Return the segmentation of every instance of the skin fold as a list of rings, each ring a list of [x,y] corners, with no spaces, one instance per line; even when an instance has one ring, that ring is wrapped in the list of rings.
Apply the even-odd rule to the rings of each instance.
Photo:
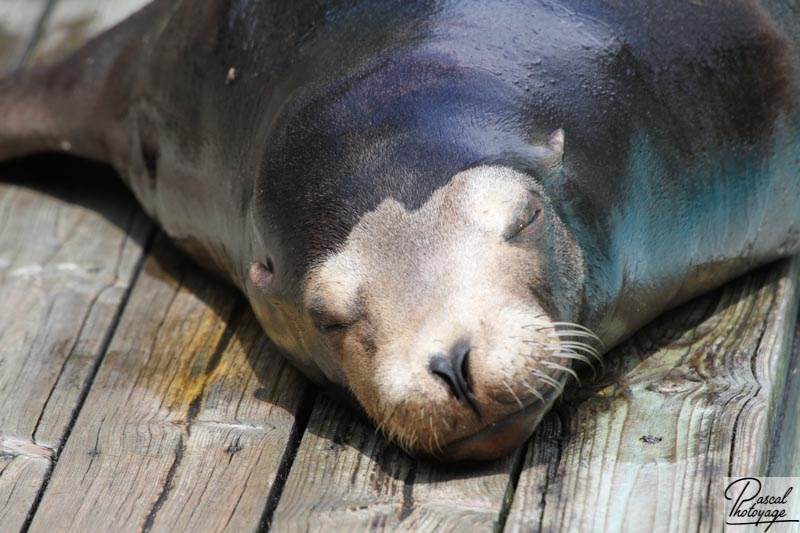
[[[157,0],[57,65],[17,73],[0,83],[0,157],[9,158],[45,151],[65,151],[112,164],[146,210],[184,251],[243,291],[267,334],[309,378],[362,408],[388,436],[410,451],[447,460],[498,458],[524,443],[578,364],[589,363],[664,311],[760,265],[800,251],[800,6],[778,1],[687,2],[630,0],[361,2],[171,1]]]

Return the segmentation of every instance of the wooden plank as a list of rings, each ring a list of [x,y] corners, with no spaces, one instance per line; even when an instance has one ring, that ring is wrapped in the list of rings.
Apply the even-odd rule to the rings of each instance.
[[[48,62],[63,56],[73,51],[89,39],[104,30],[111,27],[124,19],[151,1],[149,0],[58,0],[44,26],[41,38],[32,54],[31,61],[35,63]]]
[[[306,381],[272,348],[244,302],[233,289],[212,281],[162,239],[148,258],[74,428],[53,473],[30,531],[127,531],[256,530],[287,451],[301,430],[296,420],[306,389]]]
[[[18,183],[9,183],[7,167],[0,188],[0,317],[0,406],[0,486],[0,523],[12,530],[21,525],[33,504],[77,409],[136,270],[150,224],[121,185],[114,186],[114,176],[105,175],[101,181],[110,181],[109,188],[94,181],[83,181],[86,190],[76,191],[75,180],[34,180],[40,191],[21,187],[35,177],[26,173]]]
[[[352,411],[321,396],[317,401],[272,521],[272,529],[276,531],[344,531],[367,530],[416,531],[494,531],[498,525],[501,507],[510,485],[515,458],[511,457],[489,463],[445,465],[413,460],[394,445],[388,444],[372,424],[353,415]]]
[[[723,476],[765,475],[776,416],[783,392],[789,351],[797,310],[797,286],[800,261],[795,259],[758,271],[661,318],[608,356],[607,371],[597,383],[572,388],[556,412],[547,417],[530,444],[507,524],[507,531],[552,530],[721,531],[724,518],[721,497]]]
[[[143,246],[152,226],[113,174],[87,165],[60,163],[56,165],[19,165],[3,167],[0,181],[0,370],[0,521],[4,532],[22,528],[34,508],[64,439],[68,434],[142,258]],[[18,58],[33,41],[10,49],[7,41],[16,35],[33,34],[37,22],[31,13],[43,13],[47,1],[1,0],[0,11],[0,58]]]
[[[0,61],[1,71],[17,67],[23,59],[27,51],[33,43],[37,27],[45,12],[48,2],[47,0],[0,0]]]
[[[787,378],[782,407],[775,436],[775,444],[772,456],[772,462],[769,467],[769,475],[779,477],[800,477],[800,320],[795,330],[792,357],[788,366]]]

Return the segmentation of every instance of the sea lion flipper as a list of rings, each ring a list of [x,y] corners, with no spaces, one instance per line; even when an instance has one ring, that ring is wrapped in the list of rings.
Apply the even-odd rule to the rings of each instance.
[[[125,156],[127,147],[124,137],[117,134],[124,126],[136,88],[137,73],[145,57],[150,35],[158,27],[157,20],[165,12],[166,2],[158,1],[148,5],[128,19],[94,38],[69,56],[56,63],[17,71],[0,80],[0,160],[51,151],[66,152],[100,161],[113,162]]]

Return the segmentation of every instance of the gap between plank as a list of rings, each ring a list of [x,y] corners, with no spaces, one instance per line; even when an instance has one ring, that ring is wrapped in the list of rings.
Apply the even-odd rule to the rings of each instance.
[[[791,352],[787,361],[784,387],[777,417],[774,426],[767,465],[767,475],[774,475],[773,470],[777,458],[776,454],[783,452],[782,439],[793,437],[784,432],[784,427],[787,410],[791,412],[789,416],[798,417],[796,404],[799,400],[793,396],[797,391],[791,385],[789,373],[794,368],[800,365],[800,311],[796,302],[800,299],[800,293],[795,298],[795,308],[791,316],[793,326],[787,340],[787,349]],[[780,472],[777,476],[783,476],[787,474]]]
[[[11,66],[11,71],[19,70],[26,66],[30,59],[43,34],[44,29],[51,16],[52,11],[59,0],[48,0],[36,24],[27,45],[15,64]]]
[[[69,438],[102,363],[106,355],[128,301],[144,267],[145,260],[149,254],[157,232],[155,228],[151,226],[146,235],[141,255],[137,260],[131,282],[123,294],[120,303],[104,338],[99,351],[99,355],[93,364],[85,383],[81,391],[70,419],[60,440],[58,449],[54,450],[54,454],[39,490],[21,529],[21,533],[26,533],[29,529],[46,490],[60,455]],[[131,220],[135,220],[139,215],[135,211]]]
[[[270,531],[274,513],[282,496],[283,490],[296,457],[308,424],[312,410],[318,394],[312,383],[308,380],[307,392],[295,416],[295,422],[290,439],[286,446],[279,468],[276,474],[274,483],[270,489],[267,500],[260,522],[258,533],[265,533]]]
[[[500,532],[504,531],[513,503],[522,469],[530,447],[530,437],[520,448],[515,454],[510,473],[508,485],[502,503],[500,511],[498,515],[498,520],[495,531]]]

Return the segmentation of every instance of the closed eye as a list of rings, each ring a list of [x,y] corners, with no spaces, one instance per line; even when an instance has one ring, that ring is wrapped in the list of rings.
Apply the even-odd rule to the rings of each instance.
[[[311,323],[315,329],[324,335],[331,335],[345,331],[353,325],[357,320],[357,315],[344,312],[340,309],[334,310],[331,305],[320,298],[316,298],[309,302],[308,312]]]
[[[317,310],[310,310],[310,313],[312,321],[317,330],[324,335],[330,335],[344,331],[351,327],[352,321],[346,321],[341,318],[326,312],[324,313]]]
[[[528,219],[520,219],[510,227],[506,234],[506,240],[510,241],[522,236],[521,234],[528,228],[532,227],[540,217],[541,213],[541,209],[535,209],[530,215]]]
[[[527,226],[531,225],[532,224],[537,221],[541,213],[541,209],[536,209],[531,216],[526,225]]]
[[[352,324],[338,323],[332,324],[325,324],[318,326],[319,330],[326,335],[342,331],[348,329]]]

